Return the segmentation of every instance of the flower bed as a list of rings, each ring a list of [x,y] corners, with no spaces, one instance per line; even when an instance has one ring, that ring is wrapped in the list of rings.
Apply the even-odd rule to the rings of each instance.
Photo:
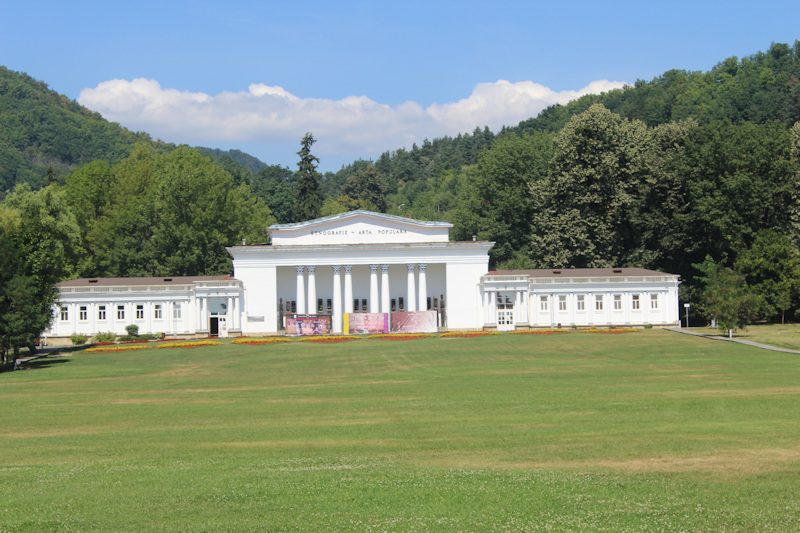
[[[291,338],[283,337],[251,338],[245,337],[233,339],[232,344],[260,345],[265,344],[271,344],[291,342]]]
[[[500,335],[500,332],[494,331],[454,331],[452,332],[446,332],[441,334],[440,337],[461,338],[467,338],[483,336],[496,335]]]
[[[91,353],[115,353],[119,352],[150,348],[150,346],[138,345],[105,345],[88,348],[84,352]]]
[[[512,334],[535,335],[544,335],[560,333],[566,333],[568,330],[558,329],[539,329],[535,330],[517,330],[509,332]]]
[[[638,330],[634,328],[591,328],[585,329],[578,330],[585,333],[600,333],[609,334],[626,333],[637,332]]]
[[[300,337],[299,340],[301,342],[314,342],[325,343],[347,341],[360,339],[356,336],[333,335],[328,336],[316,336]]]
[[[434,334],[426,333],[410,333],[406,334],[398,333],[393,334],[378,334],[370,335],[366,338],[372,339],[391,340],[409,340],[434,337]]]
[[[194,340],[190,341],[180,342],[167,343],[154,346],[159,349],[168,348],[191,348],[212,346],[217,345],[221,345],[222,343],[217,341],[203,340]]]

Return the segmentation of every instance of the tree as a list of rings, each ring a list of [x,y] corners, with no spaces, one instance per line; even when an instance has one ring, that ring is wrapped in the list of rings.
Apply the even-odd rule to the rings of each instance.
[[[341,191],[343,195],[356,200],[361,201],[363,206],[371,206],[371,209],[381,212],[385,212],[387,207],[386,196],[387,186],[385,182],[374,165],[370,165],[365,168],[357,171],[349,176],[346,180]]]
[[[491,147],[480,154],[477,165],[467,170],[465,189],[453,216],[455,238],[468,241],[475,234],[480,240],[495,240],[496,244],[490,252],[493,267],[518,257],[528,257],[531,222],[538,208],[539,196],[530,191],[539,188],[539,184],[547,178],[549,162],[553,153],[552,134],[536,133],[524,136],[508,135],[495,141]]]
[[[259,171],[252,179],[251,188],[254,194],[261,199],[270,209],[279,224],[288,223],[299,221],[295,218],[297,197],[295,190],[295,175],[289,168],[278,165],[271,165]]]
[[[733,330],[743,328],[752,322],[763,306],[763,300],[749,288],[743,275],[720,263],[717,263],[708,255],[704,262],[694,266],[703,274],[701,278],[704,286],[701,296],[702,307],[709,316],[716,319],[718,328],[722,331],[731,334]]]
[[[549,178],[534,184],[531,194],[542,199],[541,208],[536,210],[532,240],[532,256],[539,258],[543,267],[596,267],[627,266],[640,247],[640,236],[637,231],[635,212],[647,168],[645,156],[650,140],[650,133],[644,123],[636,120],[628,121],[596,103],[586,111],[572,118],[554,140],[555,149]]]
[[[735,270],[745,276],[745,280],[755,293],[763,300],[765,313],[773,317],[780,312],[782,324],[785,319],[785,311],[791,307],[792,303],[797,297],[800,290],[800,262],[796,248],[792,245],[789,237],[774,230],[763,230],[758,233],[752,246],[748,249],[740,253],[735,265]]]
[[[52,308],[57,296],[56,283],[71,275],[76,256],[80,253],[80,234],[74,217],[68,208],[62,191],[53,185],[34,193],[27,184],[20,184],[0,208],[0,339],[4,362],[9,351],[13,353],[14,361],[18,358],[20,348],[26,346],[34,350],[34,340],[49,326],[52,317]]]
[[[301,142],[301,150],[297,153],[300,157],[298,164],[298,169],[295,174],[297,186],[297,192],[296,219],[301,221],[313,219],[318,217],[323,204],[323,197],[320,190],[319,180],[321,176],[316,170],[319,159],[311,153],[311,147],[316,142],[311,133],[306,133]]]

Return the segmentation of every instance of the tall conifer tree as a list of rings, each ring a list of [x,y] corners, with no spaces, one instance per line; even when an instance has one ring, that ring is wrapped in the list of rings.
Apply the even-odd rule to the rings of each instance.
[[[319,159],[311,153],[311,146],[316,142],[311,133],[306,133],[301,142],[301,150],[297,153],[300,157],[298,164],[298,169],[295,174],[297,186],[297,220],[301,221],[313,219],[318,217],[323,204],[323,197],[320,189],[319,180],[321,176],[316,170]]]

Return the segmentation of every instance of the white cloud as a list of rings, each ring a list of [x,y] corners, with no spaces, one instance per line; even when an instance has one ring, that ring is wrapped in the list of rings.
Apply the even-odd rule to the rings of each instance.
[[[622,87],[623,82],[595,81],[580,90],[557,92],[537,83],[526,81],[513,83],[504,80],[477,84],[470,96],[457,102],[431,105],[425,108],[413,101],[394,106],[377,103],[365,96],[352,96],[339,100],[296,97],[281,87],[252,83],[247,91],[222,93],[213,95],[163,88],[157,81],[139,78],[132,81],[117,79],[101,83],[96,88],[83,90],[78,99],[81,104],[132,130],[145,131],[154,136],[171,142],[211,146],[258,142],[296,142],[309,130],[320,142],[318,146],[320,153],[369,157],[423,140],[469,132],[486,125],[495,132],[504,125],[513,126],[555,103],[564,103],[589,93],[598,93]]]

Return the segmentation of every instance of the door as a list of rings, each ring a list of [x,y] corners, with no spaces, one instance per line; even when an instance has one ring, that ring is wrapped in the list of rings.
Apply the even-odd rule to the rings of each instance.
[[[501,291],[497,293],[497,329],[500,331],[509,331],[514,329],[514,292],[506,291]]]
[[[219,335],[219,321],[218,317],[210,317],[209,324],[209,336],[215,337]]]

